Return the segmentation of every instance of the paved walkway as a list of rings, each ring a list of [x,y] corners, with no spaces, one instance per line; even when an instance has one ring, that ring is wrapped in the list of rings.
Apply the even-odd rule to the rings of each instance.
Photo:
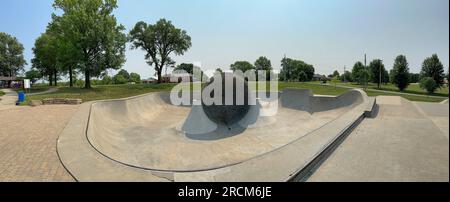
[[[449,130],[448,126],[449,118],[449,105],[445,104],[410,102],[399,97],[378,96],[377,101],[380,107],[376,118],[364,120],[322,165],[308,181],[400,181],[414,182],[419,181],[440,181],[449,182]]]
[[[440,96],[435,96],[429,95],[417,94],[411,93],[397,92],[393,91],[379,90],[375,89],[367,88],[367,91],[378,92],[382,93],[386,93],[394,95],[408,95],[412,96],[427,97],[440,98],[444,99],[446,97]],[[336,85],[336,87],[344,88],[349,89],[353,89],[357,88],[358,89],[363,89],[361,88],[353,87],[340,85]],[[322,85],[324,84],[311,83],[310,84],[318,85]],[[335,87],[333,86],[335,85],[326,84],[326,85]]]
[[[28,96],[37,95],[47,94],[56,92],[60,89],[56,88],[51,88],[47,90],[42,92],[34,93],[29,93],[27,94]]]
[[[53,106],[25,107],[18,107],[14,109],[7,109],[0,111],[0,182],[10,181],[17,182],[44,182],[75,181],[67,172],[59,161],[56,151],[56,142],[59,135],[66,125],[68,121],[79,106],[51,105]]]
[[[0,110],[10,109],[12,108],[16,108],[17,94],[14,90],[8,89],[0,89],[0,91],[2,91],[6,94],[0,97]]]

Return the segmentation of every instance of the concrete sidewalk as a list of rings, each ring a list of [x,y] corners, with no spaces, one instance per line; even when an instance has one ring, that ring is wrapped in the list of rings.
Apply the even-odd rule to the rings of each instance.
[[[14,90],[10,89],[1,89],[0,91],[2,91],[6,94],[0,97],[0,110],[10,109],[12,108],[16,108],[16,104],[18,95],[17,94]]]
[[[411,102],[405,99],[398,97],[379,96],[377,99],[379,107],[378,115],[373,119],[367,119],[356,128],[343,143],[316,171],[309,181],[349,181],[354,182],[391,181],[395,182],[438,181],[449,182],[449,130],[448,126],[449,118],[449,104]]]

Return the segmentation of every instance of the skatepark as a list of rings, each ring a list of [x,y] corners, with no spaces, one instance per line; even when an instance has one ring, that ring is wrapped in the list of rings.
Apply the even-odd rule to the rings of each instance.
[[[285,89],[276,100],[262,99],[245,114],[240,121],[230,126],[214,122],[207,117],[201,106],[174,106],[169,102],[170,93],[154,93],[127,99],[97,102],[83,104],[58,139],[58,153],[62,162],[75,179],[82,181],[200,181],[289,181],[308,173],[315,160],[328,151],[329,147],[365,117],[370,115],[376,100],[368,97],[362,90],[351,90],[340,96],[313,96],[310,90],[292,89]],[[275,105],[278,109],[277,113],[269,113]]]

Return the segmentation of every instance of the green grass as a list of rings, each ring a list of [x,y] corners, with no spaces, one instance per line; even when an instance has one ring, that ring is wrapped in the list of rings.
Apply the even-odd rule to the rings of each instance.
[[[122,85],[100,86],[95,86],[91,89],[60,87],[58,91],[53,93],[46,94],[40,95],[28,96],[26,100],[41,100],[47,98],[71,98],[82,99],[84,102],[98,100],[117,99],[135,96],[152,92],[170,91],[175,84],[161,84],[159,85],[155,84],[151,84],[147,85],[141,84],[143,85]]]
[[[0,97],[4,95],[6,94],[2,91],[0,91]]]
[[[47,98],[77,98],[81,99],[85,102],[99,100],[103,100],[125,98],[148,93],[153,92],[168,92],[177,84],[138,84],[136,85],[119,85],[99,86],[95,86],[91,89],[60,87],[57,92],[47,94],[31,96],[27,96],[27,100],[41,100]],[[288,82],[279,82],[279,89],[280,91],[286,88],[311,89],[314,94],[326,95],[330,95],[334,96],[342,94],[348,91],[348,89],[340,87],[335,87],[331,85],[319,85],[312,83]],[[412,101],[439,102],[445,100],[446,97],[439,98],[431,97],[408,95],[399,95],[394,92],[390,93],[386,93],[369,91],[367,95],[372,96],[386,95],[393,96],[400,96]]]

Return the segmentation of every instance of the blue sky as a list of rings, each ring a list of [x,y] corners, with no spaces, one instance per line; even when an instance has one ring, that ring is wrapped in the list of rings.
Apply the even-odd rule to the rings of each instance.
[[[406,54],[412,72],[419,72],[422,61],[436,52],[447,69],[449,65],[449,0],[289,0],[119,0],[119,7],[115,12],[119,22],[129,30],[139,21],[154,23],[161,18],[171,20],[175,26],[186,30],[192,38],[193,47],[183,56],[174,57],[177,63],[201,61],[204,68],[215,69],[219,67],[226,70],[235,61],[244,59],[253,63],[259,56],[266,56],[272,60],[273,66],[277,69],[284,54],[291,58],[300,59],[315,66],[317,73],[329,74],[336,69],[342,72],[345,65],[349,70],[357,60],[362,60],[366,52],[369,60],[379,58],[383,60],[387,68],[391,69],[395,57],[400,54]],[[16,36],[25,46],[25,56],[29,64],[33,55],[31,50],[35,39],[44,31],[53,11],[52,4],[53,0],[0,0],[0,31]],[[144,58],[145,53],[139,50],[127,50],[127,61],[123,67],[131,72],[136,72],[147,78],[154,75],[153,68],[146,64]]]

